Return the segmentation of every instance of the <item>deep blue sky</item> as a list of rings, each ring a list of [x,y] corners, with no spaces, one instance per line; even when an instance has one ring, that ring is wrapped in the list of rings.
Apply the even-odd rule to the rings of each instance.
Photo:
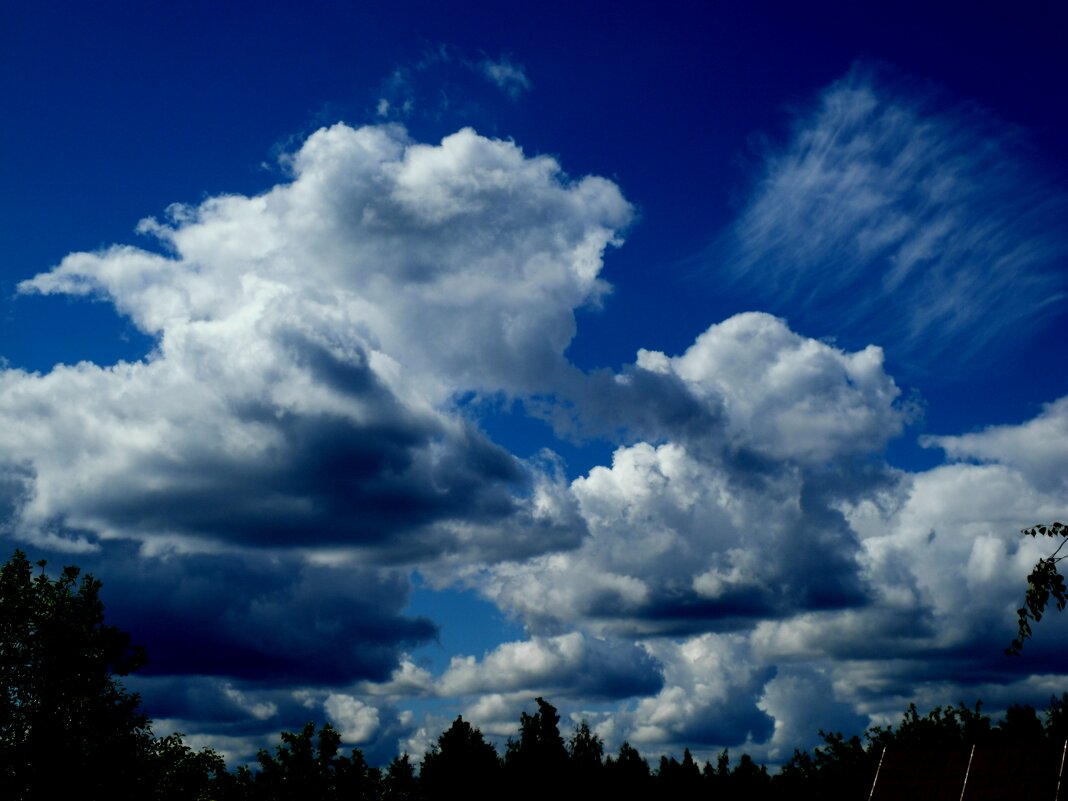
[[[927,4],[663,4],[629,10],[617,4],[187,3],[173,7],[8,3],[0,13],[0,430],[0,534],[10,545],[88,566],[104,581],[110,612],[158,655],[142,690],[151,714],[241,759],[278,731],[319,714],[377,757],[423,747],[457,711],[502,737],[539,692],[594,723],[613,749],[626,737],[648,753],[744,747],[774,762],[827,727],[862,728],[908,703],[1043,701],[1061,683],[1063,628],[1051,620],[1028,663],[999,661],[1028,565],[1041,548],[1019,549],[1018,527],[1068,512],[1068,374],[1065,370],[1068,57],[1057,5],[930,10]]]

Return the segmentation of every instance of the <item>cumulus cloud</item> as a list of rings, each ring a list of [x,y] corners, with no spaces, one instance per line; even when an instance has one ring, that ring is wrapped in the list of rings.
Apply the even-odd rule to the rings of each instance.
[[[773,761],[788,757],[793,748],[813,745],[817,728],[837,725],[856,732],[924,691],[942,703],[1003,683],[1015,674],[1002,655],[1029,570],[1044,546],[1016,533],[1028,521],[1064,517],[1061,454],[1068,452],[1062,400],[1051,404],[1034,420],[964,436],[928,438],[961,461],[914,473],[889,468],[877,455],[913,416],[873,346],[853,353],[798,335],[773,316],[747,313],[712,326],[680,357],[642,350],[635,364],[614,375],[597,373],[574,395],[600,409],[647,411],[633,416],[628,435],[648,438],[617,448],[610,465],[596,467],[570,484],[589,535],[576,550],[501,563],[467,576],[487,596],[537,631],[558,635],[575,627],[612,641],[640,643],[664,672],[663,688],[606,718],[606,731],[652,748],[740,746]],[[1057,672],[1066,666],[1048,647],[1035,649],[1031,670]],[[512,687],[497,698],[502,710],[515,707]],[[826,718],[812,725],[816,697]],[[1064,624],[1050,623],[1054,641]]]
[[[766,758],[775,762],[785,762],[792,756],[794,749],[804,750],[810,747],[814,733],[819,731],[852,733],[863,731],[869,724],[869,717],[857,713],[851,704],[839,700],[833,683],[822,670],[803,667],[780,672],[766,684],[758,706],[774,719],[774,729],[766,749]]]
[[[814,108],[797,119],[788,145],[769,154],[754,192],[720,252],[726,270],[771,305],[822,334],[847,334],[856,339],[882,336],[902,354],[926,364],[936,354],[952,353],[960,366],[1010,332],[1015,337],[1034,330],[1047,315],[1064,308],[1067,288],[1059,265],[1068,251],[1059,221],[1068,209],[1068,197],[1028,163],[1022,138],[971,107],[940,108],[936,96],[895,84],[871,68],[859,67],[823,92]]]
[[[746,313],[709,327],[684,354],[673,359],[655,351],[639,350],[637,367],[659,374],[677,376],[696,398],[710,407],[723,410],[728,443],[739,449],[753,450],[771,459],[821,463],[850,453],[875,453],[900,432],[908,416],[896,402],[900,393],[892,378],[884,372],[882,349],[871,345],[857,353],[849,353],[792,332],[781,320],[763,313]]]
[[[550,453],[524,462],[492,442],[463,414],[461,398],[538,392],[574,371],[563,355],[575,330],[574,310],[600,301],[608,286],[599,276],[604,249],[618,242],[632,210],[613,183],[596,177],[571,179],[552,158],[526,156],[517,145],[462,130],[433,145],[414,143],[399,126],[354,128],[338,125],[315,132],[286,162],[292,178],[257,196],[220,195],[139,224],[154,249],[121,245],[67,256],[56,268],[21,283],[20,292],[102,298],[154,339],[153,350],[137,363],[59,365],[47,373],[0,370],[0,507],[4,536],[31,542],[40,549],[81,550],[79,563],[105,579],[110,621],[130,632],[152,655],[143,685],[166,720],[211,720],[217,734],[244,739],[252,754],[265,731],[296,727],[325,710],[353,740],[387,751],[410,732],[398,713],[369,700],[408,692],[426,678],[401,656],[437,633],[432,621],[403,615],[411,580],[401,565],[511,559],[577,547],[586,529],[563,473]]]
[[[635,362],[616,373],[601,369],[582,376],[569,375],[560,392],[563,402],[545,403],[527,400],[532,412],[548,419],[562,436],[608,436],[627,442],[670,442],[685,446],[703,459],[725,449],[769,464],[787,462],[812,466],[852,455],[877,453],[916,416],[913,403],[902,400],[900,390],[884,369],[883,350],[872,344],[854,354],[792,331],[784,320],[762,312],[747,312],[709,326],[682,355],[675,356],[640,348]]]
[[[358,698],[351,695],[339,693],[331,693],[326,700],[324,706],[331,719],[335,724],[344,741],[352,743],[365,743],[374,735],[379,726],[379,713],[376,708],[363,702]]]
[[[631,643],[592,638],[577,631],[554,637],[536,637],[528,641],[503,643],[479,661],[474,656],[454,657],[440,680],[438,691],[446,695],[499,694],[520,690],[554,696],[597,698],[622,698],[656,691],[663,684],[659,666],[644,649]]]
[[[774,671],[747,658],[744,639],[735,635],[705,634],[678,642],[660,641],[650,646],[665,665],[665,686],[658,694],[640,701],[634,713],[633,739],[636,743],[652,745],[680,742],[702,745],[736,746],[749,742],[763,742],[770,736],[774,721],[756,704],[762,689]]]
[[[274,688],[244,684],[220,677],[152,676],[136,674],[124,679],[124,684],[139,694],[154,716],[170,720],[195,721],[198,727],[207,727],[217,732],[236,737],[253,735],[261,731],[265,722],[273,730],[302,706],[287,693]]]
[[[21,291],[104,295],[148,333],[159,335],[162,357],[173,347],[205,345],[197,335],[204,327],[216,333],[269,333],[270,323],[291,323],[295,335],[336,339],[335,347],[364,345],[376,371],[392,378],[391,388],[411,389],[406,379],[437,398],[454,390],[529,391],[544,389],[561,367],[561,354],[575,333],[573,310],[598,300],[608,287],[599,277],[603,252],[629,220],[632,210],[613,183],[597,177],[569,180],[552,157],[527,157],[518,146],[463,130],[432,146],[410,142],[402,129],[387,126],[353,129],[341,124],[314,133],[291,159],[294,180],[257,197],[213,197],[196,208],[172,207],[169,225],[148,221],[140,226],[174,251],[173,258],[126,247],[69,256],[56,269],[20,284]]]
[[[429,670],[414,663],[410,656],[406,654],[401,658],[400,662],[387,681],[372,681],[362,682],[359,686],[359,690],[366,696],[384,696],[398,698],[410,698],[432,694],[433,688],[433,677]]]
[[[550,631],[562,622],[583,619],[600,631],[678,633],[735,627],[762,616],[776,617],[800,608],[832,608],[866,603],[856,537],[838,507],[840,500],[894,480],[884,468],[858,466],[853,458],[879,451],[909,417],[898,401],[899,390],[882,369],[881,351],[874,347],[850,354],[791,332],[782,321],[764,314],[744,314],[712,326],[680,357],[641,350],[636,364],[607,383],[598,376],[587,390],[598,401],[621,397],[617,408],[662,408],[659,397],[688,399],[670,409],[689,408],[705,426],[689,426],[684,415],[650,413],[642,425],[645,435],[669,440],[659,445],[644,441],[618,448],[610,466],[597,467],[572,482],[571,489],[590,534],[576,550],[493,567],[482,583],[482,591],[535,626]]]
[[[953,436],[932,436],[923,438],[920,442],[929,447],[939,447],[954,459],[998,463],[1009,466],[1022,473],[1032,485],[1052,492],[1068,490],[1068,450],[1064,447],[1068,439],[1068,396],[1046,405],[1037,417],[1021,425],[993,426],[979,432]]]
[[[630,218],[630,208],[614,185],[600,178],[568,179],[550,157],[526,157],[516,145],[462,130],[433,146],[411,142],[400,128],[335,126],[313,134],[290,160],[294,180],[255,197],[225,196],[169,211],[169,222],[145,221],[140,227],[163,245],[166,255],[125,246],[67,256],[55,269],[20,284],[20,291],[102,296],[158,341],[155,350],[140,363],[62,365],[43,375],[7,370],[0,374],[0,445],[12,468],[32,477],[20,503],[16,532],[38,540],[61,528],[106,538],[131,537],[186,547],[239,546],[361,548],[387,559],[416,560],[462,550],[472,553],[569,547],[581,536],[554,480],[493,444],[454,411],[456,394],[536,391],[570,369],[562,355],[574,332],[574,309],[598,300],[607,287],[598,276],[603,252]]]
[[[1063,485],[1047,476],[1045,454],[1068,451],[1068,436],[1057,421],[1064,399],[1049,405],[1036,419],[1012,426],[1000,426],[971,436],[931,438],[956,454],[981,459],[944,465],[916,474],[901,474],[899,482],[842,503],[841,510],[861,542],[859,558],[870,594],[869,605],[845,610],[808,611],[786,619],[760,621],[750,635],[755,659],[769,664],[819,664],[820,675],[833,684],[837,701],[882,723],[912,700],[934,704],[956,703],[963,698],[1014,701],[1004,689],[1024,677],[1061,674],[1068,668],[1060,645],[1068,626],[1058,615],[1044,619],[1033,648],[1024,661],[1007,659],[1002,652],[1014,634],[1015,610],[1021,603],[1031,565],[1051,549],[1048,543],[1020,537],[1020,527],[1066,515]],[[1048,437],[1032,461],[1023,457],[1039,431]],[[778,702],[769,687],[765,708],[779,720]],[[1031,703],[1043,704],[1047,700],[1032,690],[1021,690]]]

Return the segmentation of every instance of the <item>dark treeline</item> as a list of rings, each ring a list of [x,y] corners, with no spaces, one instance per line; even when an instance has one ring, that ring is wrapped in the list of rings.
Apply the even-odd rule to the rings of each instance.
[[[897,727],[872,727],[862,737],[820,733],[825,743],[809,752],[798,752],[774,775],[744,753],[735,763],[726,750],[701,766],[686,749],[681,758],[661,756],[655,768],[625,741],[616,755],[605,755],[603,743],[583,720],[565,738],[560,731],[557,709],[539,697],[537,712],[521,715],[519,731],[501,756],[474,726],[458,717],[417,765],[408,754],[398,757],[384,770],[368,766],[357,748],[348,758],[338,753],[339,735],[327,724],[317,732],[311,722],[299,734],[285,733],[274,754],[259,752],[259,769],[239,768],[235,774],[218,774],[213,781],[213,798],[282,801],[301,799],[350,799],[361,801],[516,798],[580,799],[621,797],[720,800],[792,799],[802,797],[841,799],[867,798],[885,748],[940,754],[976,746],[1034,751],[1049,745],[1062,746],[1068,737],[1068,694],[1051,699],[1043,720],[1032,706],[1012,706],[997,724],[977,706],[939,707],[922,716],[912,705]]]
[[[130,646],[128,635],[104,623],[99,582],[68,567],[53,581],[42,571],[35,577],[26,556],[18,551],[0,570],[0,701],[0,798],[24,801],[67,797],[164,801],[434,801],[441,799],[535,798],[563,801],[611,796],[716,800],[814,797],[832,800],[866,798],[887,752],[940,755],[977,747],[1036,756],[1068,741],[1068,693],[1051,700],[1042,717],[1030,706],[1012,706],[996,724],[976,706],[937,708],[923,716],[912,705],[896,727],[872,727],[862,737],[820,732],[824,743],[810,752],[797,752],[774,775],[744,753],[734,762],[726,750],[702,765],[686,749],[680,758],[665,755],[652,765],[625,741],[616,754],[605,754],[604,743],[583,720],[564,737],[556,707],[539,697],[536,711],[520,715],[518,735],[508,740],[503,756],[468,722],[458,717],[421,759],[400,755],[384,768],[369,765],[358,748],[344,753],[338,731],[309,722],[300,732],[283,732],[274,751],[260,750],[256,765],[229,770],[221,756],[210,749],[192,751],[178,734],[157,738],[136,694],[127,692],[117,678],[144,665],[145,653]]]

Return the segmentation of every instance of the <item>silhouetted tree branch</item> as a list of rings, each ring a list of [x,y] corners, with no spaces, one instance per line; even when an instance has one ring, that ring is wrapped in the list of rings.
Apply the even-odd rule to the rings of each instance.
[[[1068,602],[1068,593],[1063,576],[1058,572],[1057,563],[1066,557],[1059,554],[1068,540],[1068,527],[1058,521],[1047,525],[1038,525],[1022,530],[1022,534],[1036,538],[1037,536],[1062,537],[1062,542],[1050,556],[1039,559],[1028,578],[1028,583],[1024,605],[1017,610],[1018,618],[1018,631],[1017,636],[1006,650],[1007,655],[1017,655],[1021,653],[1025,640],[1032,638],[1031,621],[1040,622],[1052,595],[1058,610],[1063,610]]]

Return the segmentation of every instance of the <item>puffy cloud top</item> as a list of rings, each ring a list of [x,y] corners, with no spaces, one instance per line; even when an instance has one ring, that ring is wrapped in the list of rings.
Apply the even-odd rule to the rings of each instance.
[[[773,458],[817,462],[851,453],[867,453],[877,450],[900,432],[906,416],[895,403],[900,393],[892,378],[883,371],[883,350],[873,345],[851,354],[792,332],[781,320],[763,313],[745,313],[708,328],[682,356],[670,358],[659,352],[641,350],[636,365],[647,370],[678,376],[696,397],[716,408],[723,408],[729,440],[737,447],[750,448]]]
[[[143,330],[161,336],[160,353],[165,357],[199,328],[212,327],[215,333],[294,321],[345,344],[361,344],[385,363],[375,371],[388,375],[393,361],[437,400],[456,390],[510,391],[540,388],[561,368],[560,356],[574,334],[573,309],[598,299],[608,286],[598,278],[603,251],[630,219],[631,208],[613,183],[594,176],[571,182],[551,157],[526,157],[518,146],[464,129],[433,146],[414,143],[396,126],[353,128],[340,124],[315,132],[289,160],[295,179],[256,197],[213,197],[197,207],[173,206],[167,224],[144,220],[139,229],[157,237],[174,253],[169,257],[126,246],[68,256],[56,269],[20,284],[22,292],[104,294]]]
[[[289,160],[294,179],[256,197],[224,196],[170,209],[168,222],[142,221],[140,230],[159,239],[165,254],[124,246],[67,256],[55,269],[20,284],[20,291],[104,296],[159,342],[145,361],[102,367],[84,362],[37,376],[10,370],[0,375],[0,447],[21,478],[13,484],[21,534],[41,539],[74,529],[108,537],[132,537],[198,548],[237,545],[370,548],[390,559],[417,560],[460,549],[485,556],[572,545],[582,532],[550,477],[520,463],[451,411],[455,393],[534,391],[570,369],[562,355],[574,332],[574,308],[597,301],[607,286],[599,277],[603,252],[630,218],[631,208],[613,183],[593,176],[572,182],[551,157],[526,157],[517,145],[461,130],[434,146],[413,143],[399,126],[352,128],[340,124],[315,132]],[[507,539],[497,524],[509,520]]]
[[[606,382],[596,376],[587,388],[594,399],[621,399],[616,408],[652,408],[645,430],[663,442],[640,441],[617,449],[610,466],[598,466],[572,482],[571,489],[590,534],[574,552],[546,555],[522,564],[504,563],[491,569],[482,591],[538,628],[552,631],[564,621],[580,620],[597,631],[633,636],[737,628],[758,617],[789,615],[799,610],[847,607],[866,603],[867,592],[859,570],[857,536],[838,508],[841,501],[892,479],[877,468],[867,477],[852,475],[854,458],[881,449],[902,427],[908,415],[897,405],[898,388],[882,368],[882,352],[874,346],[852,354],[791,332],[782,320],[766,314],[748,312],[712,326],[680,357],[642,350],[635,365]]]
[[[1023,473],[1036,486],[1052,491],[1068,491],[1068,415],[1068,396],[1045,406],[1041,414],[1021,425],[992,426],[980,432],[954,436],[938,436],[926,437],[921,441],[928,446],[937,446],[956,459],[998,463],[1010,465]]]

